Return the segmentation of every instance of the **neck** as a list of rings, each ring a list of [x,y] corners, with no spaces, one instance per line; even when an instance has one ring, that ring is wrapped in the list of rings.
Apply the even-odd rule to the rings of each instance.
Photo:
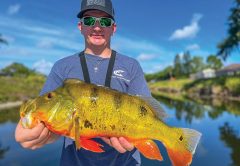
[[[84,52],[88,54],[90,54],[102,57],[103,58],[109,58],[111,56],[111,52],[112,50],[108,47],[102,48],[104,49],[100,48],[95,48],[93,49],[86,47]]]

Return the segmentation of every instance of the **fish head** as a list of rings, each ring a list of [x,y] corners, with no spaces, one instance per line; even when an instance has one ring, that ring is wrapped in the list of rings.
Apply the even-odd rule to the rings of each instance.
[[[61,88],[57,90],[47,93],[32,100],[26,101],[28,102],[23,103],[20,109],[21,122],[23,127],[26,128],[32,128],[38,124],[40,122],[45,122],[49,123],[56,122],[54,123],[63,122],[63,121],[65,117],[65,121],[67,116],[68,119],[68,115],[71,115],[71,111],[73,106],[72,101],[64,92],[63,94],[63,90]]]
[[[33,111],[34,113],[36,109],[36,103],[34,99],[30,100],[27,100],[29,101],[23,103],[20,108],[21,123],[24,128],[33,128],[38,122],[38,120],[33,116],[32,115]]]

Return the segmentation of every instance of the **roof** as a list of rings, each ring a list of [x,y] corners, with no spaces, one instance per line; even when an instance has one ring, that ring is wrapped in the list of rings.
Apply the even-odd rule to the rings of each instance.
[[[240,69],[240,64],[233,64],[229,65],[223,68],[224,69]]]
[[[232,64],[230,65],[229,65],[225,67],[224,68],[219,70],[220,71],[236,71],[240,70],[240,64]]]

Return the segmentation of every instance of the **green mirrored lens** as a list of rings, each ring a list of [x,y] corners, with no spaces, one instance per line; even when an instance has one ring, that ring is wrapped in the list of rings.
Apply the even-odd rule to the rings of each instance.
[[[112,25],[113,21],[111,18],[101,17],[97,18],[97,17],[86,16],[88,17],[84,17],[83,16],[82,21],[85,26],[94,26],[97,20],[98,22],[99,20],[100,25],[103,27],[110,27]]]
[[[94,26],[96,19],[93,17],[84,17],[83,21],[84,25],[89,26]]]
[[[111,26],[112,22],[113,21],[109,18],[101,18],[100,21],[100,25],[104,27],[108,27]]]

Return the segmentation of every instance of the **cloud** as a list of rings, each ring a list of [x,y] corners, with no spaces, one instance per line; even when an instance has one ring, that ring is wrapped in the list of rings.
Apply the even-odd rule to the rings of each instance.
[[[9,60],[13,59],[16,61],[23,63],[29,67],[33,67],[33,63],[35,69],[41,72],[46,74],[50,71],[50,67],[45,68],[40,66],[47,66],[47,62],[53,63],[57,60],[66,56],[71,55],[75,53],[84,49],[84,41],[77,29],[75,31],[73,27],[65,28],[61,26],[49,23],[39,22],[40,21],[25,19],[21,18],[16,20],[10,17],[5,17],[0,15],[0,20],[4,20],[0,22],[0,26],[4,27],[4,30],[11,30],[11,35],[17,41],[10,45],[12,46],[5,49],[0,49],[1,60],[4,59]],[[175,55],[175,51],[171,50],[170,51],[165,49],[156,43],[149,40],[144,40],[139,37],[132,37],[120,35],[116,34],[112,39],[111,47],[121,53],[131,57],[138,58],[144,72],[156,71],[158,69],[153,69],[155,65],[161,65],[165,63],[165,61],[169,62]],[[6,33],[9,31],[2,31]],[[22,26],[17,26],[21,24]],[[168,57],[166,61],[166,57]]]
[[[197,44],[190,44],[192,45],[188,45],[185,49],[189,51],[195,50],[199,50],[200,48],[201,47]]]
[[[198,24],[203,15],[201,14],[195,14],[194,13],[193,18],[190,25],[188,25],[180,29],[178,29],[173,33],[169,39],[172,40],[183,39],[190,38],[194,38],[196,36],[200,29],[199,24]]]
[[[54,44],[53,43],[51,40],[45,39],[44,38],[42,39],[37,43],[37,47],[40,48],[44,49],[48,49],[52,48]]]
[[[21,7],[21,5],[20,4],[17,4],[9,6],[8,11],[7,9],[7,13],[10,15],[13,15],[18,13]]]
[[[74,52],[78,51],[84,48],[84,42],[81,37],[81,35],[78,30],[74,31],[71,27],[67,29],[57,25],[53,25],[48,23],[44,23],[25,19],[18,19],[16,20],[10,17],[4,17],[0,15],[0,26],[3,26],[7,34],[9,32],[6,30],[11,30],[11,34],[15,37],[17,41],[22,41],[27,42],[33,44],[38,48],[55,49],[65,49]],[[33,46],[29,44],[28,46],[32,47]],[[22,25],[23,23],[23,26],[19,26],[17,25]]]
[[[38,61],[33,64],[33,69],[34,69],[39,72],[47,75],[50,71],[53,65],[53,63],[49,62],[44,59],[43,59],[39,61]]]
[[[39,27],[38,25],[38,27],[30,26],[32,27],[28,26],[22,26],[21,28],[31,32],[34,33],[44,34],[51,35],[61,35],[62,33],[60,30],[52,29],[45,27],[47,28],[43,27]]]
[[[161,48],[157,45],[149,41],[144,40],[140,39],[129,38],[125,36],[118,35],[114,35],[116,36],[112,39],[112,44],[113,48],[117,50],[121,50],[125,51],[126,50],[130,50],[132,53],[135,50],[137,50],[139,55],[139,52],[145,52],[156,53],[163,52]]]
[[[151,54],[141,53],[137,58],[137,60],[142,61],[146,61],[154,59],[156,56],[157,55]]]

